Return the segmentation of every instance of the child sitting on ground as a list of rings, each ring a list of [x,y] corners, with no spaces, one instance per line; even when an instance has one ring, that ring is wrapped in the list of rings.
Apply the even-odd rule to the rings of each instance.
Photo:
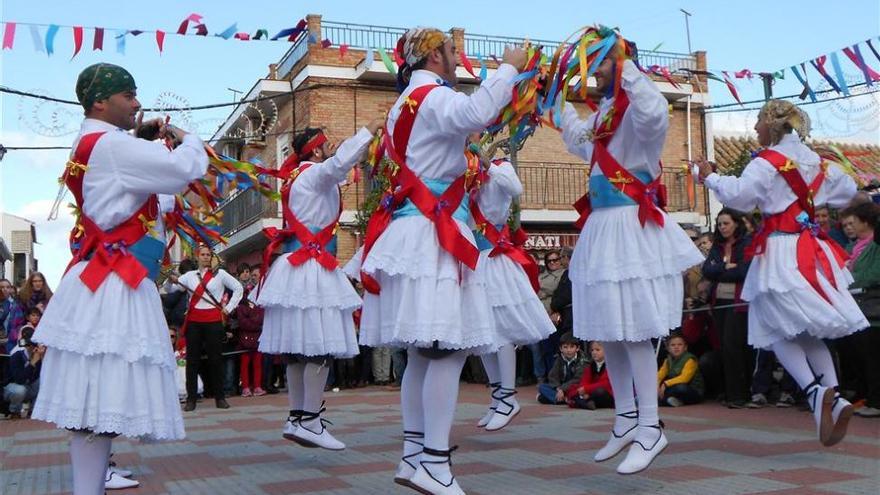
[[[702,377],[699,371],[697,358],[687,351],[687,344],[684,338],[679,334],[671,334],[667,340],[667,356],[658,372],[658,393],[660,405],[676,407],[698,403],[702,400],[704,392],[704,385]]]
[[[589,346],[591,361],[585,369],[582,378],[574,396],[568,401],[569,407],[593,410],[600,408],[606,408],[613,407],[613,393],[605,362],[603,345],[597,341],[592,341]]]
[[[578,395],[577,391],[584,369],[588,363],[587,359],[580,350],[580,341],[573,336],[571,332],[566,332],[560,339],[560,352],[557,356],[553,366],[547,376],[547,382],[539,384],[537,400],[544,404],[567,404],[568,400]]]

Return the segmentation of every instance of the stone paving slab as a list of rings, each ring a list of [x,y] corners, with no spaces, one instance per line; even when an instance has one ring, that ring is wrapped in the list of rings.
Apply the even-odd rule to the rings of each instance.
[[[713,403],[661,411],[670,445],[649,470],[636,475],[622,477],[613,472],[623,456],[601,463],[593,463],[592,456],[605,440],[614,417],[611,410],[587,411],[536,404],[533,389],[521,390],[522,412],[506,430],[488,433],[473,426],[487,407],[488,393],[484,386],[463,384],[451,441],[460,447],[453,457],[453,468],[462,487],[471,495],[514,494],[621,494],[727,495],[732,494],[816,495],[880,493],[880,420],[853,418],[847,440],[831,448],[822,448],[816,439],[811,414],[793,409],[729,410]],[[224,493],[252,495],[311,494],[334,495],[391,494],[416,493],[391,482],[402,447],[398,392],[380,386],[327,394],[327,418],[335,422],[330,428],[349,448],[341,453],[304,448],[283,439],[280,433],[288,412],[285,395],[230,399],[232,409],[216,410],[210,401],[201,401],[195,412],[185,414],[188,439],[175,443],[145,444],[120,438],[113,442],[114,460],[135,472],[142,485],[136,489],[115,492],[124,495],[183,495]],[[37,420],[0,421],[0,495],[69,494],[72,488],[67,446],[69,433]]]

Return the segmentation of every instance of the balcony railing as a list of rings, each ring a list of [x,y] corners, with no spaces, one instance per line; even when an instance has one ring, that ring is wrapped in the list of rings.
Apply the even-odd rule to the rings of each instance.
[[[521,199],[521,207],[525,209],[567,209],[585,193],[588,181],[586,165],[571,163],[558,163],[518,161],[518,173],[524,189]],[[680,211],[693,211],[688,202],[687,179],[683,171],[675,170],[663,170],[663,182],[667,188],[668,203],[667,210],[671,212]]]
[[[265,197],[251,189],[238,194],[221,205],[217,210],[223,214],[221,222],[221,235],[229,236],[262,218],[278,218],[278,202]]]
[[[330,40],[336,46],[343,44],[356,49],[378,49],[393,50],[399,38],[406,32],[406,28],[337,22],[321,20],[321,38]],[[524,38],[466,33],[464,37],[464,52],[470,56],[480,55],[486,58],[501,57],[505,46],[510,45],[520,45]],[[656,65],[667,67],[671,70],[682,68],[696,69],[696,58],[689,54],[642,50],[639,54],[641,64],[646,67]],[[304,35],[291,47],[278,64],[278,75],[283,78],[288,74],[295,64],[308,53],[308,35]],[[547,53],[552,54],[561,41],[530,39],[533,44],[542,45]]]

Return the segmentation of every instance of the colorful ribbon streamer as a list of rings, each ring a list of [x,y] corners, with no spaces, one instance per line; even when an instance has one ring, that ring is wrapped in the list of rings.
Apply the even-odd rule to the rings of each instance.
[[[104,29],[99,27],[100,28],[95,28],[94,32],[93,47],[93,51],[99,50],[103,51]]]
[[[57,33],[59,29],[59,26],[53,24],[47,29],[45,41],[46,51],[48,56],[53,55],[54,51],[54,40]]]
[[[830,55],[832,66],[836,77],[839,83],[841,90],[845,96],[850,96],[848,85],[844,75],[836,52],[832,52]]]
[[[73,33],[74,45],[74,52],[71,58],[71,60],[76,57],[76,56],[80,51],[82,47],[83,39],[83,27],[79,26],[74,26],[72,29]]]
[[[389,73],[396,76],[397,72],[397,69],[385,50],[383,49],[379,49],[378,52],[382,61],[386,68]]]
[[[43,39],[44,39],[39,30],[39,27],[35,25],[30,25],[30,31],[35,51],[40,52],[44,52],[44,46]]]

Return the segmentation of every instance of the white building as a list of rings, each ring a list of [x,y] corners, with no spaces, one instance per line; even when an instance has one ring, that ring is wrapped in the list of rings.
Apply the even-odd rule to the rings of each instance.
[[[8,279],[17,285],[34,271],[38,270],[38,263],[35,257],[34,245],[37,243],[35,223],[27,219],[7,213],[0,213],[0,261],[2,265],[0,269],[0,276]]]

